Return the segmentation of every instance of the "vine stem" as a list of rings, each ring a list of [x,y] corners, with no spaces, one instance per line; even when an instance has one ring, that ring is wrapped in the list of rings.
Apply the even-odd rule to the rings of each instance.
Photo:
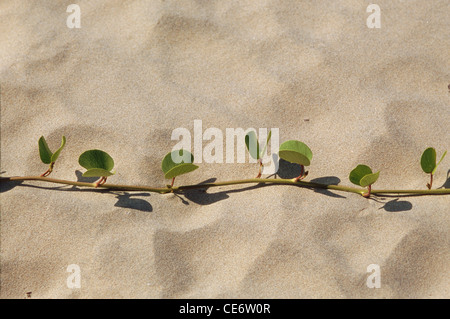
[[[258,178],[235,180],[219,182],[178,186],[176,187],[159,187],[140,186],[116,184],[101,184],[96,187],[96,183],[92,183],[72,181],[39,176],[24,176],[22,177],[1,177],[0,182],[17,181],[41,181],[51,183],[61,184],[84,187],[102,188],[126,191],[142,191],[153,192],[162,194],[174,192],[181,192],[185,190],[196,189],[201,189],[213,187],[237,185],[244,184],[259,184],[282,185],[291,185],[308,188],[317,189],[324,189],[340,191],[364,195],[368,189],[325,184],[303,181],[295,181],[295,179],[278,179]],[[446,195],[450,194],[450,189],[411,190],[400,190],[390,189],[378,190],[372,189],[370,194],[375,195],[402,194],[415,196],[424,195]]]

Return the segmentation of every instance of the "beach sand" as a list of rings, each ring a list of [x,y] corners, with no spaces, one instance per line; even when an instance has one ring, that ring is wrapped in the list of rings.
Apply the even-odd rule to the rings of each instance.
[[[108,183],[159,186],[169,184],[161,170],[161,161],[177,142],[170,139],[173,129],[186,128],[193,134],[194,120],[202,120],[203,130],[215,127],[225,133],[226,128],[278,128],[280,142],[294,138],[307,143],[314,153],[307,179],[351,185],[347,175],[358,164],[365,164],[382,173],[374,188],[425,189],[429,178],[420,168],[420,156],[427,147],[435,147],[439,155],[449,149],[450,99],[450,71],[449,2],[445,0],[427,1],[375,1],[381,7],[381,29],[366,26],[368,0],[332,1],[120,1],[80,0],[81,28],[67,28],[67,7],[72,1],[45,1],[31,2],[6,0],[0,3],[1,176],[40,175],[48,166],[40,162],[37,144],[40,135],[45,136],[52,150],[57,148],[64,134],[68,141],[50,177],[77,180],[84,170],[78,163],[78,156],[87,149],[102,149],[114,157],[116,174],[108,179]],[[213,188],[181,195],[138,192],[112,192],[37,182],[1,184],[1,298],[25,298],[28,291],[32,298],[450,298],[450,196],[380,197],[369,200],[352,193],[316,191],[297,187],[243,185]],[[258,166],[253,163],[202,163],[196,171],[176,178],[176,185],[197,183],[214,178],[218,181],[256,177]],[[446,157],[436,172],[434,187],[449,186],[450,155]],[[367,287],[368,267],[373,264],[380,265],[380,288]],[[68,288],[68,265],[79,265],[81,288]],[[295,177],[294,166],[283,165],[279,176]]]

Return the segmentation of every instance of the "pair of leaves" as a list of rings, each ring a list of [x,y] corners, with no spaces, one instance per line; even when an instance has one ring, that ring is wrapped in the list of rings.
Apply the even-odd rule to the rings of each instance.
[[[245,139],[246,146],[248,151],[249,151],[250,156],[255,159],[258,160],[263,156],[266,150],[268,144],[271,138],[271,132],[270,130],[267,138],[266,143],[261,153],[260,150],[260,145],[258,140],[254,131],[251,131],[246,134]]]
[[[349,176],[350,181],[354,184],[362,187],[366,187],[376,182],[379,176],[379,171],[375,173],[373,173],[369,166],[363,165],[359,165],[354,169],[352,170]]]
[[[169,153],[165,156],[162,162],[162,169],[165,175],[165,178],[168,179],[174,178],[177,176],[191,172],[197,169],[199,167],[193,164],[194,158],[192,154],[186,150],[182,149],[183,150],[176,150]]]
[[[436,151],[434,148],[430,147],[425,150],[422,155],[421,160],[421,165],[422,169],[425,173],[434,174],[438,166],[446,155],[447,151],[446,150],[437,164],[436,161]]]
[[[66,143],[66,139],[63,135],[61,145],[55,153],[52,153],[44,137],[45,136],[41,136],[38,142],[40,158],[43,163],[48,164],[54,163],[58,158],[60,154]]]
[[[89,177],[105,177],[113,175],[115,173],[110,172],[114,166],[114,162],[112,158],[105,152],[98,150],[89,150],[80,155],[79,160],[80,165],[88,170],[82,176]],[[58,150],[53,153],[50,149],[43,135],[38,142],[40,158],[43,163],[51,165],[50,170],[51,170],[53,164],[58,158],[60,154],[66,143],[66,139],[63,135],[61,145]]]
[[[87,151],[80,155],[79,160],[80,165],[88,170],[82,175],[85,177],[106,177],[115,174],[110,171],[114,168],[114,162],[112,157],[105,152],[100,150],[95,149]],[[199,167],[191,163],[195,160],[192,154],[184,150],[178,150],[170,153],[165,156],[162,162],[162,169],[165,174],[165,178],[169,179],[193,171]]]
[[[281,144],[279,150],[279,157],[289,162],[299,164],[305,166],[309,166],[311,162],[312,158],[312,152],[308,146],[302,142],[295,140],[290,140]]]
[[[79,164],[88,170],[82,175],[85,177],[106,177],[110,176],[114,174],[111,170],[112,170],[114,166],[114,162],[111,156],[105,152],[100,150],[95,149],[93,150],[89,150],[80,155],[79,160]]]

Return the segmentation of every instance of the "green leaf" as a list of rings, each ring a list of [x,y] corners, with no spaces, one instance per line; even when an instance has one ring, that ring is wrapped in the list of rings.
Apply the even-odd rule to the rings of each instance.
[[[271,132],[270,130],[267,138],[266,143],[261,153],[260,154],[260,158],[264,156],[265,153],[269,142],[271,138]]]
[[[368,175],[372,174],[372,170],[368,166],[360,164],[356,168],[352,170],[349,176],[349,180],[354,184],[359,186],[363,186],[361,184],[361,180],[367,175]]]
[[[81,176],[86,177],[107,177],[115,174],[111,172],[104,169],[98,168],[91,168],[93,169],[89,169]]]
[[[105,152],[100,150],[95,149],[93,150],[89,150],[80,155],[79,160],[79,164],[88,170],[93,169],[102,169],[108,172],[112,170],[114,166],[114,162],[110,155]],[[106,175],[101,175],[104,176]]]
[[[188,173],[198,168],[198,166],[193,164],[192,163],[194,159],[193,155],[189,152],[185,150],[175,150],[165,156],[162,162],[162,169],[165,175],[165,179],[170,179],[180,175]]]
[[[279,151],[279,157],[289,162],[294,163],[301,164],[299,165],[309,166],[312,159],[312,152],[309,147],[305,144],[299,141],[295,140],[290,140],[281,144]]]
[[[53,155],[49,148],[44,136],[41,136],[38,142],[39,150],[40,157],[42,162],[46,164],[50,164],[52,161],[52,155]]]
[[[444,158],[446,156],[447,152],[448,151],[445,151],[438,163],[436,165],[433,171],[432,170],[432,174],[434,174],[437,168]]]
[[[245,142],[250,155],[253,156],[251,157],[258,160],[260,158],[259,147],[259,142],[254,131],[251,131],[247,133],[245,137]]]
[[[66,143],[66,139],[64,135],[62,138],[62,140],[61,145],[59,149],[51,156],[51,162],[55,162],[58,158],[60,154],[60,153],[64,147]]]
[[[369,174],[365,175],[360,181],[360,186],[365,187],[371,185],[377,181],[380,172],[378,171],[377,173]]]
[[[421,160],[421,164],[422,170],[426,173],[431,173],[435,170],[436,166],[436,152],[434,148],[430,147],[425,150],[422,155]]]

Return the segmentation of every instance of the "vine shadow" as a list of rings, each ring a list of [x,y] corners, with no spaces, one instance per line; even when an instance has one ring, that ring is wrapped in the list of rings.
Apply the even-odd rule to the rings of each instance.
[[[131,198],[133,196],[152,196],[148,193],[144,193],[130,194],[126,192],[120,191],[116,191],[109,189],[84,189],[74,186],[69,187],[66,185],[54,187],[40,186],[27,184],[23,184],[22,187],[28,187],[38,189],[58,191],[69,192],[83,192],[100,193],[114,195],[118,201],[114,205],[115,207],[119,207],[132,209],[147,212],[152,212],[153,208],[151,204],[147,201],[143,199]],[[14,182],[9,182],[7,183],[1,183],[2,185],[12,183]]]
[[[108,189],[81,188],[77,186],[63,185],[53,187],[24,184],[20,186],[39,189],[69,192],[85,192],[100,193],[111,194],[115,196],[117,200],[114,206],[117,207],[132,209],[145,212],[153,212],[153,207],[149,202],[140,198],[131,198],[137,196],[141,197],[143,196],[147,197],[152,196],[148,193],[143,192],[141,193],[131,194],[127,192]],[[23,181],[9,181],[4,183],[0,183],[0,193],[8,191],[17,186],[23,183]],[[81,176],[83,175],[78,169],[75,173],[78,182],[85,182],[90,183],[94,182],[99,178],[93,177],[88,178]]]

